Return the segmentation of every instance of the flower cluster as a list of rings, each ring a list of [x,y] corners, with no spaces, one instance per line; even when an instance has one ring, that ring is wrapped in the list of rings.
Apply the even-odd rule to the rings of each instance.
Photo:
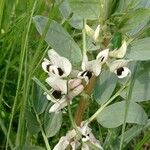
[[[42,67],[44,71],[48,73],[49,77],[45,80],[51,88],[50,92],[51,94],[50,96],[47,92],[47,99],[52,101],[55,104],[50,108],[49,112],[57,112],[66,107],[68,102],[71,104],[72,103],[72,99],[83,91],[84,87],[82,83],[82,79],[86,82],[86,86],[88,83],[92,76],[99,76],[101,72],[102,65],[106,63],[110,70],[110,71],[115,73],[118,77],[119,78],[123,78],[130,74],[130,70],[127,67],[129,60],[119,59],[117,58],[122,58],[126,55],[127,45],[126,41],[123,41],[122,46],[118,49],[112,50],[114,51],[109,51],[109,49],[106,49],[101,51],[97,54],[96,59],[92,60],[89,61],[87,55],[85,54],[83,55],[83,59],[81,67],[82,71],[78,71],[77,77],[73,79],[67,79],[70,74],[72,70],[72,66],[70,62],[67,58],[60,56],[56,51],[52,49],[48,51],[49,60],[45,58],[42,64]],[[112,62],[110,58],[111,58],[115,58],[118,60],[113,60]]]
[[[94,146],[95,147],[100,150],[104,150],[103,149],[100,144],[100,143],[95,137],[92,132],[92,129],[87,126],[89,125],[82,123],[84,122],[82,122],[80,127],[77,127],[77,129],[74,129],[70,131],[66,134],[66,136],[61,137],[59,141],[56,146],[55,146],[53,150],[66,150],[66,148],[70,145],[72,149],[72,150],[76,150],[77,149],[81,146],[81,150],[88,150],[90,149],[90,145]]]
[[[49,60],[45,58],[42,64],[42,67],[45,72],[47,72],[49,76],[46,80],[46,81],[52,89],[50,91],[51,95],[47,93],[46,95],[48,100],[55,104],[53,104],[49,111],[50,113],[53,112],[58,112],[62,109],[67,106],[68,102],[71,104],[72,103],[72,99],[83,91],[84,88],[82,84],[81,83],[81,79],[76,78],[74,79],[67,80],[67,78],[70,74],[72,69],[72,66],[70,62],[67,58],[61,56],[54,50],[52,49],[48,51]]]
[[[121,47],[118,49],[113,50],[111,51],[108,49],[103,52],[105,52],[105,56],[108,56],[104,58],[106,59],[104,60],[102,59],[105,59],[101,56],[100,52],[97,57],[99,57],[100,54],[101,60],[103,60],[103,62],[106,62],[107,60],[107,64],[111,72],[114,72],[118,77],[119,78],[123,78],[131,74],[131,73],[127,66],[130,61],[130,60],[121,59],[125,56],[127,49],[127,44],[125,40],[123,40]],[[87,34],[94,40],[95,44],[98,40],[99,35],[100,31],[100,25],[98,25],[95,31],[87,25],[85,27]],[[110,58],[111,58],[115,58],[118,60],[114,60],[112,62]]]
[[[123,78],[131,74],[131,73],[127,66],[129,61],[122,58],[126,55],[127,48],[127,44],[124,39],[120,48],[111,51],[108,49],[101,50],[97,55],[94,60],[89,60],[86,53],[83,54],[83,58],[80,71],[77,70],[77,74],[71,79],[71,75],[74,71],[70,62],[67,58],[60,56],[56,51],[52,49],[48,51],[48,55],[49,59],[45,58],[42,64],[42,69],[50,76],[45,80],[51,88],[48,94],[47,92],[46,95],[47,99],[51,101],[53,104],[48,112],[59,112],[69,104],[72,104],[72,99],[81,93],[84,89],[84,85],[88,86],[89,81],[92,77],[96,77],[100,75],[102,68],[104,64],[108,67],[110,71],[116,74],[118,78]],[[98,140],[94,136],[91,130],[87,125],[82,122],[80,126],[68,132],[65,136],[61,137],[58,143],[54,148],[54,150],[65,150],[69,146],[74,150],[76,150],[79,146],[83,150],[89,150],[91,145],[97,148],[103,150]],[[94,42],[98,42],[98,39],[100,30],[100,26],[97,26],[96,30],[91,29],[87,24],[85,27],[85,29],[88,35],[93,38]],[[86,84],[82,84],[84,80]]]

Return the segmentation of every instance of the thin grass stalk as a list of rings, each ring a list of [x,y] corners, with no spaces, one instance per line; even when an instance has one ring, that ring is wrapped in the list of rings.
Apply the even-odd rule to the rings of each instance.
[[[27,29],[27,30],[23,46],[21,50],[20,61],[19,71],[18,78],[16,93],[16,94],[13,105],[12,109],[12,113],[11,114],[9,126],[8,131],[6,143],[6,147],[5,149],[7,150],[8,148],[8,140],[10,136],[11,126],[12,128],[13,117],[14,119],[15,110],[17,103],[19,92],[20,87],[21,83],[21,79],[23,68],[24,59],[27,47],[28,37],[31,24],[33,15],[37,2],[37,0],[34,2],[34,3],[31,14],[29,22]]]

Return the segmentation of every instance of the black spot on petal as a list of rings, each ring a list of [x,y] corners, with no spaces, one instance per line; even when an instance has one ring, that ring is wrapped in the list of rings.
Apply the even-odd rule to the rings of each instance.
[[[86,136],[84,135],[82,135],[82,138],[86,138]]]
[[[85,72],[82,72],[81,76],[84,76],[85,75],[87,71],[83,71]]]
[[[102,63],[105,57],[102,57],[101,60]]]
[[[121,67],[117,69],[117,75],[120,76],[124,70],[124,69],[125,68]]]
[[[54,90],[56,91],[53,91],[52,95],[53,95],[55,99],[59,99],[63,96],[62,95],[61,91],[60,91]]]
[[[58,69],[58,73],[61,77],[64,73],[64,72],[61,68],[56,68]]]
[[[50,69],[51,63],[50,65],[49,63],[46,67],[46,69],[49,73]]]
[[[89,80],[92,76],[92,72],[91,71],[87,71],[86,74],[86,75],[88,78]]]

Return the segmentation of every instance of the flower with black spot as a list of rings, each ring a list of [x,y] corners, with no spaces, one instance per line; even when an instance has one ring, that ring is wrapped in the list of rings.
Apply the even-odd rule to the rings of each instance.
[[[86,81],[87,85],[92,76],[98,76],[100,74],[101,70],[101,68],[102,64],[103,64],[107,61],[109,49],[106,49],[102,51],[98,53],[98,54],[95,60],[89,61],[88,62],[88,58],[87,55],[85,55],[83,56],[82,67],[81,65],[82,71],[78,73],[78,78],[84,79]]]
[[[63,108],[67,106],[68,102],[71,104],[72,103],[72,99],[76,96],[80,94],[83,90],[84,88],[82,84],[81,83],[81,79],[77,79],[69,80],[67,83],[67,80],[61,79],[53,76],[46,78],[46,81],[50,86],[52,88],[50,92],[51,94],[52,95],[47,94],[47,99],[54,103],[51,107],[49,111],[50,113],[53,112],[58,112],[62,110]]]
[[[109,68],[110,66],[110,71],[115,73],[116,74],[118,78],[124,78],[130,75],[131,73],[131,72],[127,66],[129,61],[129,60],[120,59],[120,60],[113,61],[110,65]]]
[[[49,74],[51,76],[53,75],[59,77],[67,77],[70,73],[72,69],[72,66],[70,62],[67,58],[61,56],[54,50],[52,49],[48,51],[48,55],[49,59],[44,58],[44,62],[43,60],[42,65],[43,70]]]
[[[53,150],[66,150],[69,145],[71,146],[72,150],[75,150],[79,148],[80,145],[81,147],[81,149],[84,150],[89,150],[90,148],[88,144],[86,143],[88,142],[92,145],[96,147],[97,149],[102,150],[103,150],[103,149],[100,144],[100,143],[95,137],[92,132],[92,129],[88,127],[89,126],[82,123],[84,122],[82,122],[80,127],[77,127],[77,130],[74,129],[70,131],[66,134],[66,136],[61,137],[59,141],[56,145]],[[79,134],[81,135],[79,138]]]

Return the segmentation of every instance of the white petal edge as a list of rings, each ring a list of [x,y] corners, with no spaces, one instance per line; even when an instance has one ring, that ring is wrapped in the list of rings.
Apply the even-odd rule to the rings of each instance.
[[[65,80],[52,76],[50,78],[49,76],[46,80],[47,83],[55,90],[60,91],[64,94],[68,93],[67,92],[67,80]]]
[[[86,70],[86,67],[88,63],[88,58],[86,54],[84,54],[83,57],[81,68],[82,70]]]
[[[100,25],[98,25],[94,33],[94,41],[98,41],[97,40],[99,36],[100,29]]]
[[[45,58],[44,57],[44,61],[42,63],[42,67],[45,72],[49,73],[47,70],[47,65],[50,65],[51,64],[49,60]]]
[[[109,52],[109,56],[111,57],[118,58],[123,58],[125,56],[127,49],[127,44],[125,40],[124,40],[120,48]]]
[[[116,60],[112,62],[109,66],[111,72],[113,72],[119,68],[122,67],[126,67],[127,65],[131,60],[130,60],[118,59],[120,60]]]
[[[65,137],[61,137],[59,141],[56,146],[55,146],[53,150],[66,150],[67,146],[68,148],[69,143],[68,139]]]
[[[86,24],[85,26],[85,30],[88,36],[93,37],[94,33],[94,30]]]
[[[60,110],[67,106],[67,102],[65,98],[63,98],[57,101],[57,102],[53,104],[49,110],[49,113],[54,113],[52,112],[58,113],[60,111],[62,111]]]
[[[99,59],[102,64],[106,62],[108,58],[109,49],[106,49],[98,53],[97,57],[96,58],[98,61]],[[102,59],[103,59],[103,60],[102,61]]]

